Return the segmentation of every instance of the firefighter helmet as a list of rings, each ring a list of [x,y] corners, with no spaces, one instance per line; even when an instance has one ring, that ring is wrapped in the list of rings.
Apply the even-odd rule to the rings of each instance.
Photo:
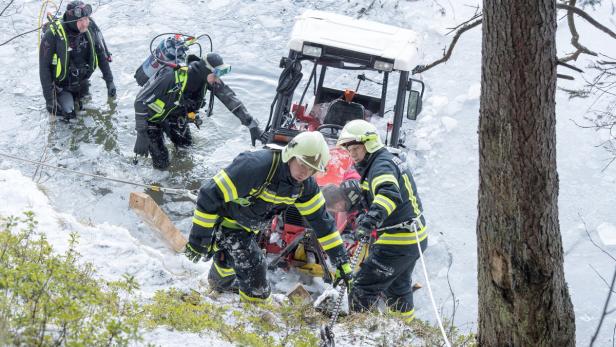
[[[314,131],[310,132],[306,131],[295,136],[282,150],[282,161],[286,163],[292,158],[296,158],[302,161],[303,163],[320,172],[324,172],[330,157],[329,148],[323,136],[320,132]]]
[[[374,125],[364,120],[354,120],[347,123],[342,130],[336,145],[342,147],[354,144],[364,144],[368,153],[373,153],[384,147],[376,128]]]

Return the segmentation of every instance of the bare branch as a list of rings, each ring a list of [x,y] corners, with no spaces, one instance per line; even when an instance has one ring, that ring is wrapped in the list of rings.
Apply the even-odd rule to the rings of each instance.
[[[591,51],[587,48],[579,43],[579,34],[576,28],[572,10],[567,10],[567,20],[568,24],[571,34],[571,44],[576,48],[575,52],[563,58],[559,59],[560,62],[572,61],[576,61],[580,54],[584,53],[593,56],[597,56],[597,52]],[[569,0],[569,7],[575,8],[576,2],[578,0]]]
[[[15,0],[11,0],[0,13],[0,15],[1,17],[10,6],[14,1]]]
[[[571,6],[564,4],[559,4],[556,5],[558,9],[564,9],[573,12],[586,20],[591,24],[600,30],[604,32],[616,40],[616,34],[608,28],[604,26],[598,22],[588,14],[584,11],[576,7]]]
[[[569,80],[574,80],[574,77],[568,75],[562,74],[557,74],[557,78],[559,78]]]
[[[600,320],[594,334],[591,339],[590,345],[588,346],[592,347],[594,344],[600,331],[603,322],[605,317],[607,316],[607,307],[608,307],[616,280],[616,267],[614,273],[610,287],[610,292],[609,290],[608,295],[605,302]]]
[[[472,28],[477,26],[483,22],[481,18],[465,25],[458,30],[455,35],[449,47],[443,57],[427,65],[419,65],[412,69],[412,74],[424,72],[433,67],[447,61],[450,57],[455,46],[460,36],[465,32]]]
[[[585,221],[582,217],[582,216],[578,214],[584,225],[585,231],[588,236],[589,239],[593,245],[608,256],[613,260],[616,262],[616,258],[609,253],[596,243],[592,238],[589,232]]]

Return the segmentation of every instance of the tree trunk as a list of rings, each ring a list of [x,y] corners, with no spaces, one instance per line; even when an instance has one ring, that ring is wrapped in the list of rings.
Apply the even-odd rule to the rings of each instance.
[[[559,228],[558,209],[558,177],[556,167],[555,103],[556,75],[556,49],[555,45],[556,5],[554,0],[527,0],[501,1],[483,0],[482,86],[480,104],[479,137],[480,152],[478,217],[477,228],[478,246],[479,342],[480,346],[575,346],[575,326],[573,309],[564,276],[562,242]]]

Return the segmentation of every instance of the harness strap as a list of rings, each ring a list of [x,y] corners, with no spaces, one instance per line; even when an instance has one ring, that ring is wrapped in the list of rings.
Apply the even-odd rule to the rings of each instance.
[[[271,182],[279,164],[279,160],[281,155],[279,151],[274,151],[273,156],[273,158],[271,166],[265,181],[257,190],[257,191],[252,194],[249,195],[249,198],[255,198],[259,196],[271,183]]]

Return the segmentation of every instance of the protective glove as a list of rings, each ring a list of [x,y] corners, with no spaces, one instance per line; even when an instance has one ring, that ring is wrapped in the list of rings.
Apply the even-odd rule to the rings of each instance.
[[[207,261],[213,256],[213,252],[211,252],[211,244],[207,247],[201,246],[189,241],[186,246],[184,253],[185,256],[194,263],[196,263],[203,258],[203,261]]]
[[[137,137],[134,148],[134,153],[138,155],[141,155],[146,157],[148,156],[149,148],[149,143],[150,143],[148,135],[146,130],[141,130],[137,132]]]
[[[339,265],[338,266],[335,275],[335,279],[333,285],[335,288],[342,280],[345,283],[347,288],[350,288],[352,279],[352,269],[350,263],[346,262],[343,263]]]
[[[115,98],[117,93],[115,85],[113,81],[106,81],[106,84],[108,92],[108,97],[113,98]]]
[[[377,220],[368,212],[357,217],[356,222],[356,228],[354,234],[356,240],[362,242],[368,242],[373,230],[377,228],[378,224],[379,224]]]
[[[251,138],[252,147],[256,145],[256,141],[258,140],[262,143],[261,135],[262,137],[263,132],[259,127],[259,125],[257,121],[253,119],[249,125],[248,126]]]

